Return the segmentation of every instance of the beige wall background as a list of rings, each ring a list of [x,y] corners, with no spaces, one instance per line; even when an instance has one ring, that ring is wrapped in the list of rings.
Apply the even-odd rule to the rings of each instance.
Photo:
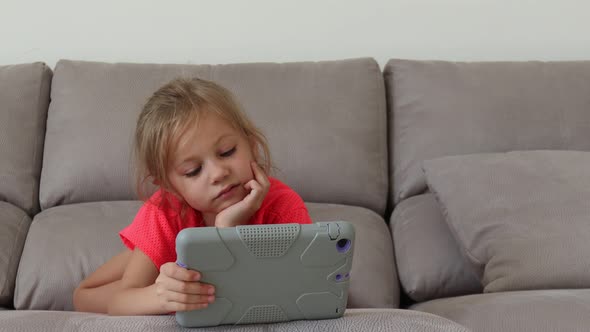
[[[511,0],[378,0],[356,1],[310,0],[286,1],[274,0],[228,1],[172,0],[168,1],[130,0],[74,1],[70,0],[26,1],[0,0],[0,64],[44,61],[52,67],[60,58],[114,62],[192,63],[212,63],[313,61],[368,56],[374,57],[383,66],[389,58],[436,59],[463,61],[480,60],[563,60],[590,59],[590,2],[579,0]]]

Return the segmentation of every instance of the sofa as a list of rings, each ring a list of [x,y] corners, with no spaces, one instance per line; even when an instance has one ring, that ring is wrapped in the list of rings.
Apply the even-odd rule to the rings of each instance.
[[[172,316],[119,317],[73,312],[72,293],[78,282],[123,248],[117,232],[131,222],[140,205],[132,184],[131,146],[135,120],[143,103],[156,88],[173,78],[197,76],[219,82],[234,93],[248,115],[266,133],[276,168],[274,175],[301,194],[314,221],[346,220],[355,224],[356,238],[347,310],[342,319],[305,321],[238,326],[222,326],[202,330],[276,331],[360,331],[584,331],[590,323],[590,291],[583,274],[588,271],[579,244],[584,235],[584,201],[574,199],[572,223],[577,231],[558,232],[568,245],[553,244],[528,256],[527,246],[510,248],[512,243],[543,243],[544,237],[553,237],[552,223],[540,225],[531,241],[494,242],[507,234],[526,234],[530,228],[496,220],[540,220],[530,214],[537,211],[559,217],[571,211],[544,205],[518,205],[515,198],[540,196],[540,202],[561,201],[547,195],[522,195],[522,189],[570,195],[568,185],[576,188],[572,197],[584,197],[584,151],[590,150],[590,62],[494,62],[466,63],[391,59],[382,70],[373,58],[317,62],[204,65],[109,63],[62,60],[52,69],[41,63],[0,66],[0,299],[0,330],[13,331],[45,330],[95,330],[154,331],[181,330]],[[527,273],[537,276],[545,272],[550,280],[526,279]],[[559,269],[542,264],[558,257]],[[535,181],[555,175],[559,181]],[[522,177],[528,179],[526,187],[517,185]],[[574,252],[575,264],[564,258]],[[566,280],[558,279],[570,267]],[[559,179],[560,171],[571,176]]]
[[[584,331],[590,326],[588,235],[590,172],[588,156],[590,143],[590,61],[554,62],[502,62],[470,63],[390,61],[384,70],[390,114],[391,192],[391,201],[396,207],[390,218],[398,274],[409,308],[443,316],[478,331]]]

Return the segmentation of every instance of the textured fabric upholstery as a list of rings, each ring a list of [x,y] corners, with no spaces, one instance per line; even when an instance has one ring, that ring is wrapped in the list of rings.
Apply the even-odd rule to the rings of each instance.
[[[580,332],[587,331],[590,324],[590,289],[573,289],[571,290],[545,290],[504,292],[472,295],[440,299],[426,302],[415,305],[411,309],[432,313],[447,318],[478,332],[516,331],[523,332]]]
[[[449,229],[433,194],[429,193],[412,197],[401,202],[397,205],[391,217],[390,226],[393,236],[396,260],[396,265],[400,281],[405,293],[413,300],[419,302],[439,298],[470,294],[481,293],[482,285],[472,266],[463,254]]]
[[[29,227],[32,219],[22,210],[8,203],[0,201],[0,306],[12,307],[14,294],[15,280],[21,255]]]
[[[45,124],[49,99],[52,71],[42,62],[28,64],[0,66],[0,201],[6,201],[22,209],[31,216],[39,211],[39,182],[43,153],[43,146],[45,134]]]
[[[136,198],[132,184],[130,151],[136,119],[143,104],[158,87],[176,77],[198,77],[218,82],[232,91],[254,123],[258,125],[268,138],[272,156],[278,169],[276,176],[300,194],[305,201],[363,206],[381,214],[385,211],[388,181],[387,171],[386,116],[383,80],[377,63],[372,58],[339,61],[278,64],[189,65],[115,64],[67,61],[60,61],[56,66],[52,89],[42,174],[40,199],[42,208],[65,204],[109,200],[127,200]]]
[[[384,69],[389,117],[389,144],[392,163],[390,168],[391,204],[427,190],[420,164],[424,160],[450,155],[518,150],[551,149],[560,150],[590,150],[588,131],[590,127],[590,61],[548,62],[461,62],[402,60],[393,59],[388,62]]]
[[[47,209],[36,216],[29,230],[18,271],[15,294],[15,305],[16,309],[73,310],[72,297],[73,291],[80,281],[113,256],[124,249],[117,232],[131,222],[142,202],[136,201],[119,201],[72,204]],[[353,223],[356,231],[355,251],[351,273],[348,307],[369,308],[397,307],[399,303],[399,288],[395,271],[391,239],[384,220],[374,212],[365,208],[330,204],[308,203],[308,209],[313,221],[347,220]]]
[[[198,331],[207,332],[219,331],[248,332],[288,332],[293,331],[328,332],[363,331],[386,332],[403,332],[407,331],[422,332],[468,332],[469,330],[456,323],[443,318],[422,312],[394,309],[348,309],[342,318],[326,320],[296,321],[283,323],[230,326],[221,326],[209,328],[199,328]],[[22,332],[48,330],[57,331],[98,331],[151,332],[161,332],[186,330],[177,325],[173,315],[159,316],[112,317],[102,315],[71,312],[33,311],[6,312],[0,311],[0,331]]]

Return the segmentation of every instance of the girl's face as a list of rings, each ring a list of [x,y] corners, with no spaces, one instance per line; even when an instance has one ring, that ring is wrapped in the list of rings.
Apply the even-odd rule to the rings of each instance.
[[[225,120],[218,115],[210,112],[206,112],[180,135],[177,145],[173,147],[171,159],[167,174],[174,191],[189,205],[202,213],[204,219],[208,225],[212,224],[217,213],[230,206],[242,200],[247,194],[244,184],[254,178],[250,163],[255,160],[253,150],[253,144],[239,131],[235,129]]]

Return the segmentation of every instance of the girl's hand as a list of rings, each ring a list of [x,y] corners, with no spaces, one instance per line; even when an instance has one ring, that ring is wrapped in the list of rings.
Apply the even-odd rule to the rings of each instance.
[[[230,227],[240,225],[247,222],[261,206],[264,199],[270,188],[270,182],[267,176],[256,162],[251,162],[254,178],[244,185],[245,189],[251,191],[244,198],[244,199],[230,206],[222,211],[216,216],[215,223],[215,227]]]
[[[154,283],[156,293],[160,306],[164,312],[186,311],[206,308],[215,298],[214,294],[215,290],[212,285],[199,282],[201,275],[198,271],[189,270],[181,267],[173,262],[169,262],[162,265],[160,269],[160,273]]]

